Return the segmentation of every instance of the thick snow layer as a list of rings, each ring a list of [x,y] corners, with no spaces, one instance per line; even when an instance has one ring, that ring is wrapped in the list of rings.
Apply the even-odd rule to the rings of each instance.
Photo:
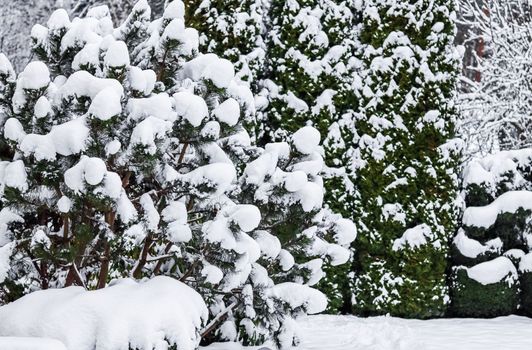
[[[212,186],[216,189],[215,193],[212,195],[220,195],[230,188],[236,178],[236,170],[232,164],[222,163],[212,163],[200,167],[181,176],[186,181],[195,186],[203,184],[208,184]]]
[[[66,28],[69,28],[71,23],[67,12],[65,9],[58,9],[52,13],[48,21],[47,22],[47,26],[50,30],[54,31]]]
[[[186,91],[182,91],[177,93],[173,95],[176,105],[176,111],[178,116],[182,117],[188,121],[192,126],[197,127],[200,125],[204,118],[208,117],[208,107],[204,99],[198,96]]]
[[[109,47],[106,53],[104,58],[104,62],[107,67],[124,67],[129,66],[130,60],[127,45],[122,41],[114,41]]]
[[[21,160],[18,160],[11,162],[5,167],[2,180],[0,183],[2,183],[9,187],[15,188],[21,191],[25,191],[28,187],[27,180],[27,174],[25,168],[24,162]]]
[[[115,94],[121,97],[123,96],[123,87],[117,80],[113,79],[98,78],[85,71],[78,71],[69,76],[66,82],[61,87],[59,91],[59,96],[66,98],[73,96],[84,96],[89,97],[92,99],[101,91],[107,88],[110,88],[114,90]]]
[[[468,277],[484,285],[497,283],[505,279],[507,280],[509,284],[513,284],[517,279],[517,271],[513,263],[506,257],[502,256],[492,260],[481,263],[469,268],[466,268]]]
[[[479,241],[469,238],[462,229],[459,229],[458,233],[454,238],[453,242],[462,255],[469,258],[475,258],[479,255],[488,252],[500,252],[503,246],[503,244],[500,238],[497,238],[489,241],[484,245],[479,242]]]
[[[45,118],[47,116],[52,114],[52,108],[50,102],[45,96],[41,96],[37,101],[34,107],[34,114],[37,119]]]
[[[167,19],[174,18],[184,19],[185,10],[185,6],[183,2],[179,0],[174,0],[176,1],[171,1],[166,7],[163,14],[163,18]]]
[[[130,87],[134,90],[142,92],[145,95],[149,95],[152,91],[155,85],[156,79],[156,73],[152,70],[143,70],[135,66],[130,66],[128,73],[128,80]]]
[[[80,70],[84,66],[89,66],[98,67],[99,65],[100,45],[94,43],[92,44],[88,44],[81,49],[75,56],[72,63],[72,68],[75,70]]]
[[[281,250],[281,244],[278,238],[266,231],[255,231],[254,238],[260,247],[262,254],[269,258],[274,259],[280,254]]]
[[[0,53],[0,75],[4,75],[9,78],[14,79],[15,77],[15,72],[11,63],[7,57],[2,53]]]
[[[297,323],[301,343],[297,349],[302,350],[454,350],[522,350],[532,348],[532,338],[529,333],[532,328],[532,319],[524,317],[515,316],[501,317],[493,319],[455,319],[411,320],[389,317],[360,318],[352,316],[342,316],[321,315],[302,318]],[[235,343],[219,343],[202,349],[206,350],[261,350],[264,346],[250,347],[244,347]],[[275,347],[266,345],[265,349],[275,349]]]
[[[44,338],[28,337],[0,337],[0,349],[5,350],[67,350],[64,344],[57,340]]]
[[[230,126],[236,125],[239,119],[240,115],[240,107],[237,101],[233,98],[229,98],[214,109],[213,114],[219,121],[224,123]]]
[[[307,182],[297,193],[297,197],[300,202],[302,207],[305,212],[309,212],[313,210],[321,207],[323,203],[324,191],[323,187],[319,184],[312,182]]]
[[[465,211],[463,217],[463,225],[488,228],[495,223],[498,215],[504,213],[515,213],[518,209],[522,208],[526,210],[532,210],[532,192],[528,191],[510,191],[504,193],[488,205],[480,207],[468,207]]]
[[[50,82],[50,74],[47,66],[43,62],[37,61],[33,61],[28,64],[25,68],[22,74],[19,78],[19,81],[23,89],[40,89],[47,86]]]
[[[234,222],[239,226],[242,231],[247,232],[253,231],[259,224],[261,220],[261,215],[260,211],[256,206],[247,204],[240,204],[229,210],[229,216],[233,222]]]
[[[52,289],[34,292],[12,303],[0,308],[0,336],[21,337],[44,337],[60,340],[68,350],[115,350],[131,348],[142,350],[160,350],[167,349],[167,340],[181,350],[195,350],[199,342],[199,331],[207,319],[207,310],[204,302],[198,293],[184,284],[168,277],[156,277],[140,284],[128,279],[122,280],[108,288],[95,291],[86,291],[80,287],[71,287],[63,289]]]
[[[402,250],[407,247],[412,248],[418,248],[423,245],[427,243],[427,239],[431,239],[433,235],[430,227],[426,224],[422,224],[406,230],[401,238],[395,240],[392,247],[394,251]]]
[[[199,35],[196,29],[190,28],[185,28],[185,25],[183,19],[175,18],[166,26],[162,35],[161,40],[164,42],[168,40],[174,40],[180,43],[178,50],[182,55],[189,56],[196,52],[198,48],[199,42]]]
[[[292,137],[293,144],[298,151],[303,154],[310,154],[314,152],[318,148],[320,141],[320,135],[319,131],[314,128],[309,126],[305,126],[294,133]]]
[[[216,86],[220,88],[228,88],[235,75],[234,67],[230,61],[220,58],[214,54],[203,54],[185,63],[183,70],[184,78],[190,78],[195,81],[202,79],[209,80]]]
[[[115,89],[108,87],[99,92],[94,98],[89,108],[88,112],[93,116],[101,120],[106,121],[110,119],[114,116],[120,114],[122,111],[121,100],[121,96],[116,93]]]
[[[280,283],[272,287],[270,291],[273,296],[289,304],[292,308],[303,307],[306,309],[309,314],[315,314],[324,311],[327,306],[327,297],[321,292],[308,286],[289,282]]]
[[[71,200],[68,197],[64,196],[63,196],[58,200],[57,205],[57,206],[60,212],[64,213],[68,213],[70,211],[72,204]]]
[[[356,226],[351,220],[340,218],[335,221],[334,232],[336,232],[334,236],[335,240],[338,244],[343,246],[348,245],[356,239],[357,235],[357,231]]]
[[[508,171],[515,170],[519,164],[519,166],[527,166],[532,159],[532,148],[518,150],[502,151],[482,158],[474,161],[470,162],[464,172],[464,186],[471,184],[480,184],[484,183],[489,185],[494,183],[498,178]]]

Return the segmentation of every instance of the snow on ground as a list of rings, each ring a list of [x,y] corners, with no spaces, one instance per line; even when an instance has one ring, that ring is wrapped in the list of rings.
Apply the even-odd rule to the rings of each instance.
[[[493,319],[443,319],[423,321],[419,320],[408,320],[389,317],[359,318],[351,316],[338,316],[320,315],[303,318],[299,323],[302,341],[298,350],[519,350],[532,349],[532,319],[524,317],[515,316],[501,317]],[[213,344],[203,350],[258,350],[264,347],[244,348],[236,344]]]
[[[66,348],[60,341],[52,339],[40,338],[9,337],[0,337],[0,349],[5,350],[66,350]]]

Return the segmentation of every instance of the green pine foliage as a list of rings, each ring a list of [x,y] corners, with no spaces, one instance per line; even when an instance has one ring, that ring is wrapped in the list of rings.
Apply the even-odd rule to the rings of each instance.
[[[359,19],[358,10],[352,1],[309,0],[286,1],[274,0],[269,4],[267,29],[265,36],[267,51],[266,69],[257,101],[261,101],[259,123],[259,140],[264,143],[274,140],[286,140],[289,134],[303,125],[313,125],[325,136],[324,145],[325,161],[330,170],[325,182],[327,205],[347,217],[352,217],[352,185],[350,177],[354,133],[353,126],[353,111],[357,109],[359,79],[356,73],[359,62],[356,55]],[[344,265],[340,268],[327,267],[328,275],[322,282],[321,287],[330,298],[329,311],[335,312],[339,310],[348,311],[352,284],[350,267]]]
[[[532,269],[529,267],[523,267],[524,268],[520,268],[520,284],[521,288],[520,301],[520,311],[524,314],[528,316],[532,316]],[[529,252],[527,260],[531,259],[532,256]]]
[[[253,90],[257,91],[258,76],[262,73],[265,55],[262,33],[263,29],[263,0],[246,0],[242,1],[234,0],[225,1],[221,0],[204,1],[200,0],[186,0],[186,25],[196,29],[200,32],[200,47],[203,52],[212,52],[233,62],[238,73],[239,78],[251,85]]]
[[[456,229],[457,215],[457,172],[460,144],[455,138],[455,111],[452,103],[457,73],[457,57],[452,44],[455,31],[453,2],[445,0],[411,2],[386,0],[365,1],[360,39],[364,46],[363,95],[355,128],[357,133],[356,168],[354,215],[359,230],[355,254],[355,287],[353,295],[354,313],[365,315],[390,314],[396,316],[426,318],[445,315],[449,301],[447,275],[450,241]]]

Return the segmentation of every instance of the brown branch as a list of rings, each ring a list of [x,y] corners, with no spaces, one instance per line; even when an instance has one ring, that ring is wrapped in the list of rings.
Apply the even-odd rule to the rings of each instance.
[[[139,257],[139,260],[132,274],[134,278],[138,279],[141,278],[142,270],[147,262],[147,258],[148,256],[149,250],[153,241],[149,232],[147,236],[146,236],[142,251]]]
[[[153,272],[155,274],[153,275],[158,275],[162,266],[163,262],[164,264],[163,260],[159,260],[156,265]],[[172,242],[168,242],[165,248],[165,254],[168,254],[170,250],[173,245],[173,243]]]
[[[65,284],[66,287],[70,286],[74,284],[74,282],[79,286],[84,286],[84,284],[78,272],[74,262],[70,265]]]
[[[110,260],[110,244],[104,236],[104,253],[101,259],[101,263],[100,272],[98,278],[97,289],[105,288],[109,272]],[[110,230],[113,231],[116,217],[116,213],[114,211],[110,211],[105,213],[105,220],[108,225]]]
[[[123,188],[127,188],[129,184],[131,176],[131,171],[127,171],[123,179],[122,180],[122,186]]]
[[[109,242],[105,241],[104,244],[104,254],[101,259],[101,264],[99,276],[98,278],[97,289],[101,289],[105,287],[106,285],[108,275],[109,271],[110,257],[109,259],[110,251],[110,247]]]
[[[188,142],[185,142],[181,151],[180,155],[178,159],[178,165],[182,163],[187,149],[189,144]]]
[[[68,240],[69,230],[69,218],[67,214],[63,214],[63,237],[66,242]]]
[[[201,338],[204,338],[212,332],[220,323],[224,321],[227,316],[227,314],[235,308],[239,303],[239,301],[235,301],[227,307],[214,318],[201,332]]]

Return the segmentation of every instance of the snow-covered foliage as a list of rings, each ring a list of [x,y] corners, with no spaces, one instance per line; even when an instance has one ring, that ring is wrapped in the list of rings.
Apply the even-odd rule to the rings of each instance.
[[[462,226],[453,240],[452,312],[460,316],[497,316],[514,312],[519,304],[523,312],[531,312],[532,290],[532,280],[529,275],[527,254],[532,250],[532,208],[530,204],[532,197],[531,169],[532,159],[532,148],[512,151],[503,151],[481,158],[474,159],[466,164],[463,176],[463,197],[466,207],[463,214]]]
[[[88,350],[111,349],[129,349],[147,350],[166,349],[170,346],[181,350],[195,350],[200,343],[200,331],[206,322],[208,313],[207,308],[201,296],[183,283],[169,277],[159,276],[145,282],[137,283],[130,279],[119,280],[109,287],[95,291],[87,291],[82,287],[71,287],[60,289],[49,289],[31,293],[14,302],[0,308],[0,336],[23,337],[44,337],[58,340],[69,349]]]
[[[196,290],[205,299],[211,319],[200,334],[206,342],[219,338],[257,344],[271,338],[282,348],[297,342],[293,319],[308,312],[321,312],[326,306],[326,298],[313,287],[323,276],[322,264],[340,265],[350,258],[349,246],[357,234],[351,222],[323,208],[324,187],[321,175],[325,169],[318,131],[308,127],[281,142],[257,147],[241,123],[254,117],[254,100],[248,86],[240,82],[231,63],[213,54],[199,54],[199,32],[184,25],[184,4],[178,0],[169,3],[162,17],[151,22],[151,10],[146,0],[139,0],[121,26],[114,27],[105,6],[88,11],[86,17],[70,19],[64,9],[54,12],[46,26],[36,25],[31,32],[40,61],[30,62],[16,78],[7,58],[0,56],[0,102],[2,107],[4,159],[0,164],[0,192],[3,209],[0,213],[0,302],[6,303],[35,290],[76,285],[89,289],[103,289],[112,279],[124,277],[149,278],[159,275],[173,276]]]
[[[30,61],[32,56],[31,45],[28,45],[28,37],[34,23],[45,24],[50,13],[54,10],[59,8],[63,8],[72,16],[83,16],[87,15],[96,16],[100,15],[104,11],[109,11],[114,23],[120,23],[128,14],[135,2],[134,0],[115,0],[111,1],[101,0],[40,0],[36,1],[18,0],[0,0],[0,23],[0,51],[7,55],[16,68],[21,69]],[[161,15],[164,5],[164,0],[148,0],[154,14]],[[111,6],[111,11],[105,9],[97,5],[107,5]],[[94,8],[90,14],[88,12],[90,8]]]
[[[200,31],[200,48],[205,52],[211,52],[229,60],[234,63],[238,78],[250,85],[253,91],[256,91],[259,82],[258,78],[263,72],[265,56],[265,48],[263,38],[266,2],[262,0],[212,0],[208,1],[198,0],[187,1],[186,12],[186,24]]]
[[[314,126],[324,137],[324,156],[326,164],[330,168],[325,183],[327,205],[347,217],[353,217],[353,195],[351,181],[354,137],[353,112],[357,107],[360,82],[357,72],[360,62],[358,49],[359,22],[357,14],[360,9],[359,2],[321,0],[289,1],[271,0],[265,11],[268,20],[264,38],[267,50],[265,68],[259,92],[256,98],[260,116],[258,132],[261,142],[289,139],[289,135],[305,125]],[[331,311],[345,306],[345,311],[349,311],[350,290],[352,286],[349,267],[345,264],[340,268],[332,269],[320,287],[326,292],[331,300]]]
[[[355,263],[355,286],[353,300],[355,311],[364,314],[387,314],[411,317],[431,317],[443,315],[449,302],[446,274],[450,241],[456,229],[458,209],[456,203],[458,181],[457,166],[461,143],[455,139],[455,114],[453,103],[455,79],[457,75],[459,54],[452,45],[455,32],[455,14],[452,2],[444,0],[428,1],[369,0],[364,2],[360,40],[364,46],[363,67],[360,71],[362,96],[359,112],[354,124],[357,146],[353,155],[352,165],[355,173],[354,215],[359,233]]]
[[[479,152],[485,154],[493,151],[517,149],[532,146],[531,126],[532,92],[530,85],[530,76],[532,72],[532,34],[530,30],[530,24],[532,20],[532,9],[530,1],[520,0],[494,0],[488,1],[460,0],[460,23],[467,29],[464,40],[466,47],[476,47],[471,53],[472,62],[466,66],[466,72],[473,72],[462,77],[463,92],[460,97],[460,108],[463,116],[461,130],[468,143],[468,152],[473,153]]]

